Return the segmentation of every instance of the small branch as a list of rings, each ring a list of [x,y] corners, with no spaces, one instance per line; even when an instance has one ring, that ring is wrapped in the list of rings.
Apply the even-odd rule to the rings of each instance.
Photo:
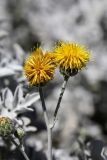
[[[59,110],[62,99],[66,86],[69,78],[65,78],[61,88],[60,96],[59,97],[56,108],[54,113],[54,117],[53,128],[55,124],[57,119],[58,110]]]
[[[11,137],[11,140],[20,151],[24,157],[25,159],[26,160],[30,160],[24,150],[24,147],[21,145],[17,144],[17,142],[13,139],[15,138]]]

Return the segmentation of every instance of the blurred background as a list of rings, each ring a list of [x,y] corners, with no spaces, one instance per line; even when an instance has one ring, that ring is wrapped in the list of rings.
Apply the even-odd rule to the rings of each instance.
[[[12,94],[14,94],[15,90],[18,85],[22,85],[24,94],[28,93],[37,92],[37,88],[30,88],[23,72],[23,67],[25,59],[31,52],[33,48],[41,45],[45,51],[53,47],[55,43],[61,40],[84,44],[91,52],[92,57],[90,62],[86,69],[69,80],[68,85],[63,98],[56,125],[53,132],[53,149],[54,159],[65,159],[70,160],[75,159],[83,159],[84,152],[82,148],[86,147],[87,142],[95,139],[99,139],[107,144],[107,136],[106,138],[107,130],[107,0],[17,0],[0,0],[0,94],[7,87],[9,88]],[[26,148],[26,151],[31,160],[42,160],[46,159],[47,141],[46,128],[40,102],[38,101],[32,105],[34,112],[25,112],[20,116],[24,117],[25,123],[30,118],[30,125],[35,126],[36,130],[35,132],[30,131],[26,133],[24,140],[24,144]],[[63,79],[58,70],[57,70],[54,78],[44,89],[44,93],[47,106],[50,117],[51,117],[55,108]],[[0,142],[0,160],[18,160],[24,159],[17,149],[6,142],[1,137]],[[80,147],[81,143],[83,147]]]

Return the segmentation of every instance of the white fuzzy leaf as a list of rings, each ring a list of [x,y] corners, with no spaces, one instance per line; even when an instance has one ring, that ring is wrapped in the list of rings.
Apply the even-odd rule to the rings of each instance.
[[[8,117],[12,119],[13,119],[17,116],[15,112],[11,111],[8,111],[7,108],[4,108],[2,109],[0,114],[3,116]]]
[[[23,63],[23,61],[25,53],[21,46],[19,44],[15,43],[13,46],[14,50],[15,51],[17,60],[21,63]]]
[[[8,68],[13,70],[14,71],[22,71],[23,69],[23,67],[21,65],[13,63],[7,65]]]
[[[19,104],[18,103],[16,110],[15,108],[15,112],[20,113],[22,113],[28,110],[29,111],[33,111],[32,107],[31,109],[30,106],[38,100],[40,99],[38,98],[40,98],[38,93],[34,93],[32,94],[27,94],[25,98],[26,99],[22,99],[24,100]],[[29,107],[29,108],[28,109],[28,107]]]
[[[38,100],[39,100],[40,97],[38,93],[35,93],[31,94],[27,94],[24,101],[20,104],[22,108],[26,108],[26,107],[30,106]]]
[[[33,109],[31,108],[24,107],[20,105],[18,105],[16,109],[15,108],[14,112],[18,113],[16,114],[23,113],[28,110],[29,111],[33,111]]]
[[[25,126],[29,124],[30,124],[31,120],[29,118],[25,117],[21,117],[21,119],[23,122]]]
[[[6,88],[3,92],[3,103],[6,108],[11,110],[13,107],[13,95],[10,89],[8,88]]]
[[[21,86],[20,85],[18,86],[17,87],[14,94],[13,104],[14,108],[19,104],[20,104],[23,99],[23,91]]]
[[[26,132],[33,132],[37,131],[37,128],[32,126],[27,126],[29,127],[24,128]]]
[[[34,93],[30,94],[27,94],[25,98],[25,101],[27,104],[29,106],[38,100],[39,100],[40,97],[38,93]]]
[[[0,77],[4,77],[14,75],[15,73],[13,70],[6,67],[5,68],[1,67],[0,68]]]

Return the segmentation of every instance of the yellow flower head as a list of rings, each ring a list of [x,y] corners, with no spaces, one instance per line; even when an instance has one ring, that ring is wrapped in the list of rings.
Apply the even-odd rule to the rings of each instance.
[[[25,63],[24,69],[25,71],[26,76],[28,79],[30,84],[33,85],[38,86],[43,85],[45,84],[53,78],[54,72],[54,71],[56,67],[54,60],[54,58],[53,54],[46,52],[44,55],[42,50],[41,48],[37,48],[37,50],[32,52],[31,56],[29,56]]]
[[[74,71],[74,74],[78,72],[78,70],[80,70],[84,68],[90,59],[90,54],[89,52],[85,47],[75,43],[74,43],[63,42],[59,43],[59,45],[57,45],[54,51],[55,52],[56,60],[57,61],[59,65],[61,70],[66,71],[69,76],[72,76]]]

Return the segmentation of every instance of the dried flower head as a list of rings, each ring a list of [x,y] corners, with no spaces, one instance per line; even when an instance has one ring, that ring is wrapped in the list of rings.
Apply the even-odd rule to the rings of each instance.
[[[0,136],[7,137],[11,135],[14,131],[14,123],[13,122],[10,118],[6,117],[2,117],[1,115],[0,120]]]
[[[75,43],[61,42],[55,47],[54,53],[55,51],[56,60],[60,67],[61,73],[65,75],[72,76],[78,73],[78,70],[80,70],[84,68],[86,66],[90,59],[90,54],[89,52],[85,47]]]
[[[44,55],[42,50],[41,48],[37,48],[37,50],[32,53],[30,57],[29,56],[27,60],[26,60],[24,68],[26,76],[28,79],[30,84],[33,85],[37,86],[44,85],[53,78],[54,73],[56,66],[54,61],[54,57],[53,54],[46,52]]]

